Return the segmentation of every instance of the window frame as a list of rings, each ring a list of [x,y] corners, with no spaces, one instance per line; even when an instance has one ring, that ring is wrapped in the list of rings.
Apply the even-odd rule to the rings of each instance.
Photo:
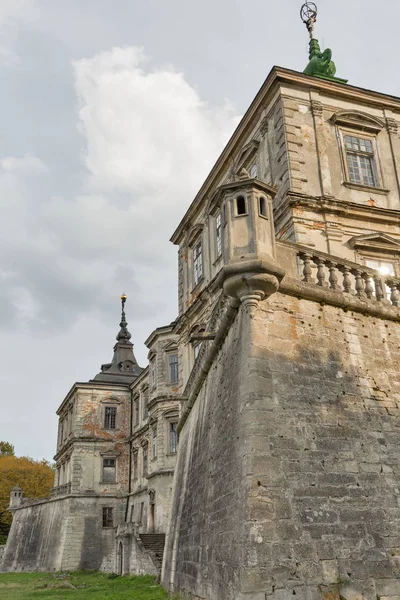
[[[139,470],[138,451],[136,448],[133,452],[133,462],[132,460],[133,466],[133,481],[137,481],[139,477],[138,478]]]
[[[114,527],[114,507],[102,507],[102,528],[109,529],[113,529]],[[106,512],[106,511],[110,511],[111,512]],[[111,521],[111,524],[109,524],[110,522]],[[110,518],[111,515],[111,519]]]
[[[214,221],[215,225],[214,229],[215,235],[215,260],[217,261],[222,258],[223,250],[223,219],[222,210],[219,210],[215,215]]]
[[[153,460],[157,458],[158,452],[158,442],[157,437],[158,439],[157,430],[157,425],[154,425],[152,428],[152,458]]]
[[[201,236],[192,244],[192,274],[193,288],[196,288],[203,281],[204,277],[204,265],[203,240]],[[199,247],[200,251],[198,252]]]
[[[245,194],[238,194],[238,195],[234,197],[233,201],[234,207],[234,216],[235,218],[239,218],[248,216],[249,212],[248,211],[248,201]],[[244,212],[239,213],[238,206],[238,202],[241,198],[244,202]]]
[[[106,484],[116,484],[117,482],[117,461],[116,457],[112,456],[102,456],[102,466],[101,479],[101,483]],[[114,471],[114,479],[113,481],[109,481],[105,479],[104,474],[105,473],[104,469],[106,468],[110,468],[113,467]],[[115,465],[105,465],[106,460],[107,461],[113,461]]]
[[[352,128],[348,128],[344,126],[338,126],[338,133],[340,150],[343,176],[342,184],[346,187],[368,191],[372,190],[378,193],[384,194],[390,192],[384,186],[383,176],[381,166],[378,143],[378,132],[371,132],[360,129]],[[353,154],[357,156],[371,156],[373,163],[373,169],[375,181],[373,186],[367,183],[352,181],[348,161],[348,154]],[[365,140],[371,142],[372,149],[372,153],[366,153],[348,150],[346,146],[346,137],[352,137],[358,140]]]
[[[117,420],[118,412],[118,406],[116,405],[109,404],[104,406],[103,423],[103,429],[111,431],[114,431],[118,429],[118,424]],[[110,411],[108,410],[113,410],[115,411],[114,420],[114,427],[108,426],[106,425],[107,415],[107,411]],[[112,420],[112,416],[110,416],[110,421]]]
[[[148,467],[148,444],[146,444],[142,446],[142,476],[145,477],[147,476],[149,472]]]
[[[177,351],[175,351],[167,354],[168,366],[168,381],[171,385],[179,383],[179,355]],[[172,367],[174,367],[174,374],[176,377],[176,379],[173,379],[172,374],[173,376],[173,371]],[[176,361],[172,363],[171,359],[175,357],[176,357]]]
[[[177,454],[178,448],[178,436],[177,427],[178,423],[174,421],[169,421],[169,437],[168,441],[169,447],[169,454],[173,455]],[[174,434],[175,439],[174,446],[175,449],[173,449],[172,438],[172,434]]]

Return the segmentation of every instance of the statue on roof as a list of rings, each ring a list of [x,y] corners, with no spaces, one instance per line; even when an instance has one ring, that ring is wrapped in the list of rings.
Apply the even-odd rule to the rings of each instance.
[[[317,18],[317,6],[312,2],[306,1],[302,7],[300,13],[301,18],[305,24],[309,33],[310,38],[309,47],[309,62],[304,72],[307,75],[324,78],[341,83],[347,83],[347,80],[340,79],[335,77],[336,72],[336,68],[335,64],[332,60],[332,50],[328,48],[322,52],[318,41],[314,36],[314,28]]]
[[[312,38],[310,41],[310,56],[309,54],[310,61],[305,70],[304,71],[305,74],[313,76],[319,76],[331,78],[335,77],[336,69],[335,63],[332,60],[332,51],[328,48],[322,52],[321,52],[318,40]]]

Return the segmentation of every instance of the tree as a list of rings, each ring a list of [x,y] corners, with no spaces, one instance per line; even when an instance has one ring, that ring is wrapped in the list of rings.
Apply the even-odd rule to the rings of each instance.
[[[31,498],[47,498],[54,483],[54,470],[48,461],[44,460],[38,461],[32,459],[28,457],[16,457],[12,455],[0,453],[0,544],[4,544],[10,528],[12,520],[12,515],[7,509],[9,502],[11,489],[17,485],[22,488],[24,497]]]
[[[15,453],[14,446],[8,442],[0,441],[0,457],[7,456],[15,456]]]

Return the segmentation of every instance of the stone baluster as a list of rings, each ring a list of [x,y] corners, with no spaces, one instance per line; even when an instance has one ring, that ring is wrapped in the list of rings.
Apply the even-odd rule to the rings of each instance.
[[[367,273],[363,273],[363,278],[365,282],[365,292],[368,299],[372,299],[374,291],[374,289],[371,282],[371,276]]]
[[[340,268],[340,270],[343,274],[343,284],[344,292],[348,293],[352,293],[352,288],[351,290],[352,284],[350,273],[351,269],[347,266],[343,264]]]
[[[357,269],[353,269],[352,272],[355,278],[355,286],[356,294],[358,298],[365,298],[366,294],[365,293],[365,286],[361,271]]]
[[[386,281],[387,285],[390,287],[391,291],[390,300],[392,305],[397,307],[398,305],[399,307],[400,293],[398,288],[398,284],[397,284],[393,281]]]
[[[341,286],[338,283],[338,279],[336,270],[337,266],[337,264],[332,262],[328,262],[327,265],[329,269],[330,274],[329,277],[330,289],[335,290],[341,290]]]
[[[311,264],[312,258],[312,254],[306,253],[302,253],[301,252],[300,257],[303,261],[303,279],[302,281],[306,283],[314,283],[314,279],[312,276],[312,269]]]
[[[325,261],[323,258],[319,257],[314,257],[313,261],[317,266],[317,285],[322,287],[326,287],[328,285],[325,281]]]
[[[375,293],[376,299],[378,302],[382,302],[384,298],[385,295],[383,291],[381,278],[377,275],[375,276],[374,277],[375,289]]]

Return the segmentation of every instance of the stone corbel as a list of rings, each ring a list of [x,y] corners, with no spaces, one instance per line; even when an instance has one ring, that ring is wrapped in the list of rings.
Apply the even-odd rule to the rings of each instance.
[[[279,290],[280,282],[285,274],[285,270],[278,266],[272,258],[267,256],[251,260],[245,260],[227,265],[224,269],[224,278],[223,287],[226,294],[231,297],[237,299],[243,304],[248,315],[253,318],[260,302],[274,293]]]

